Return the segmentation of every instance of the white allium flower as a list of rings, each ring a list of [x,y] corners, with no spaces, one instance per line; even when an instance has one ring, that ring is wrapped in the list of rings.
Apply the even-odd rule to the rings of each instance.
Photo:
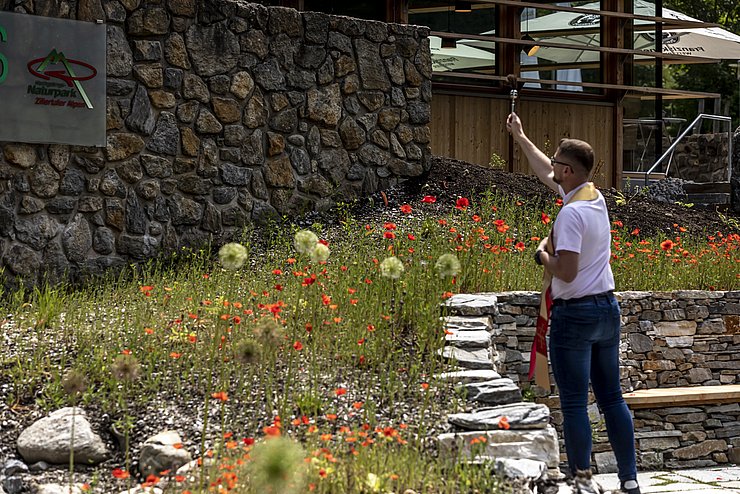
[[[318,242],[310,252],[312,262],[316,262],[325,261],[329,258],[330,250],[326,245],[319,243]]]
[[[380,264],[380,271],[382,276],[387,278],[396,279],[400,278],[404,271],[404,266],[401,260],[394,256],[392,256],[384,259]]]
[[[457,256],[451,253],[447,253],[440,256],[435,264],[435,268],[438,272],[439,276],[443,278],[455,276],[460,271],[461,267],[460,261],[458,260]]]
[[[219,251],[219,259],[224,268],[233,270],[242,267],[248,257],[246,248],[240,244],[236,243],[228,243],[221,247]]]
[[[294,245],[297,251],[302,254],[310,254],[318,242],[318,237],[312,232],[308,230],[301,230],[295,234],[294,239]]]

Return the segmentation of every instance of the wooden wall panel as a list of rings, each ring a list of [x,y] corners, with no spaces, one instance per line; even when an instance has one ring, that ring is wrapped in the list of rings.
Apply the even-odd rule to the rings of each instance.
[[[510,110],[509,99],[442,94],[435,93],[432,100],[432,117],[431,128],[433,153],[487,166],[493,153],[507,160],[509,153],[509,137],[505,127],[505,120]],[[553,154],[561,138],[570,137],[585,140],[594,147],[597,162],[594,180],[601,187],[612,187],[612,170],[615,162],[614,137],[614,106],[578,104],[520,99],[517,110],[522,120],[527,134],[538,147],[549,154]],[[514,172],[529,173],[528,163],[518,147],[514,144]]]

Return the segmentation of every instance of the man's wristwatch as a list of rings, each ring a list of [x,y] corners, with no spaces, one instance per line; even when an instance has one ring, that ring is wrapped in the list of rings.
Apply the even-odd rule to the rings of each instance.
[[[534,255],[534,259],[537,264],[539,265],[543,265],[542,261],[541,260],[541,255],[543,251],[541,250],[537,250]]]

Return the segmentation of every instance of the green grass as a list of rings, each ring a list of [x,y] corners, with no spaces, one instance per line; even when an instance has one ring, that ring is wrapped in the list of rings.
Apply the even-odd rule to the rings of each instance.
[[[50,411],[73,401],[109,414],[121,430],[137,439],[134,418],[147,406],[167,400],[194,404],[204,424],[200,433],[187,438],[195,456],[216,458],[215,466],[190,482],[172,483],[167,492],[205,492],[212,482],[233,486],[234,492],[253,492],[250,452],[263,436],[278,433],[301,442],[307,460],[304,480],[317,492],[494,492],[504,487],[485,469],[439,455],[430,440],[446,413],[459,409],[463,400],[450,385],[433,380],[445,367],[436,354],[444,342],[440,304],[453,293],[540,289],[542,271],[531,259],[540,238],[546,236],[559,207],[555,204],[530,204],[490,194],[464,209],[451,208],[444,218],[411,219],[412,214],[396,224],[363,225],[346,214],[339,234],[333,234],[328,261],[314,262],[292,245],[296,227],[274,228],[244,237],[260,238],[259,246],[245,243],[248,261],[241,269],[225,270],[208,250],[190,251],[78,289],[45,286],[29,293],[5,294],[3,314],[13,314],[5,330],[10,343],[1,357],[2,382],[12,384],[5,406],[34,405]],[[628,225],[614,227],[613,266],[618,290],[738,289],[738,234],[685,239],[678,226],[671,238],[643,238]],[[81,396],[68,396],[61,383],[71,369],[83,375],[87,385]],[[441,277],[434,266],[439,256],[452,253],[462,265],[455,277]],[[397,256],[404,268],[398,279],[383,276],[380,267],[388,256]],[[112,365],[125,354],[135,368],[114,376]],[[119,467],[130,469],[128,453]],[[326,227],[313,225],[319,237]],[[410,205],[420,211],[426,204]]]

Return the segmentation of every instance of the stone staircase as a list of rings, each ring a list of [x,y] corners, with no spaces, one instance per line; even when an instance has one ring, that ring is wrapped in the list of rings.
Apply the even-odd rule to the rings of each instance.
[[[443,318],[446,331],[446,346],[439,352],[454,368],[436,377],[442,380],[454,382],[466,392],[469,411],[449,415],[448,420],[454,431],[438,435],[440,452],[457,455],[471,462],[492,464],[494,471],[508,478],[528,479],[531,483],[563,480],[559,467],[560,459],[557,431],[550,424],[550,409],[545,405],[522,401],[521,389],[513,380],[500,375],[496,370],[499,359],[493,340],[502,331],[494,328],[492,316],[498,313],[495,296],[487,294],[462,294],[451,297],[446,304],[447,315]]]

